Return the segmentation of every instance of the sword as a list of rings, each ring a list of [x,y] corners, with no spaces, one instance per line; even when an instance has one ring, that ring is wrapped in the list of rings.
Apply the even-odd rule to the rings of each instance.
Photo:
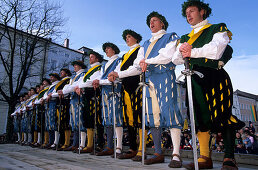
[[[59,109],[58,107],[59,112],[58,123],[58,136],[59,134],[58,139],[60,136],[60,129],[61,117],[62,105],[63,107],[61,98],[59,98],[60,102],[59,103]],[[58,142],[56,146],[56,150],[57,152],[59,141],[59,139]]]
[[[185,61],[185,70],[182,71],[182,74],[186,76],[187,80],[187,89],[188,95],[189,109],[190,115],[191,129],[193,144],[193,148],[194,160],[195,170],[198,170],[198,160],[197,153],[196,138],[195,124],[194,111],[193,104],[192,87],[191,77],[193,74],[197,74],[201,78],[203,78],[203,74],[200,73],[196,71],[191,70],[189,64],[190,66],[189,59],[190,58],[186,58]]]
[[[113,132],[114,138],[114,157],[116,160],[116,138],[115,140],[116,135],[116,131],[115,130],[116,126],[116,122],[115,107],[115,94],[116,96],[115,91],[115,85],[113,81],[112,83],[112,96],[113,110],[113,127],[114,129],[113,130],[114,134]]]
[[[145,72],[142,72],[141,77],[141,82],[139,84],[138,88],[136,90],[136,94],[141,87],[142,87],[142,165],[144,165],[144,161],[145,153],[144,154],[145,148],[145,121],[146,105],[146,85],[148,88],[149,84],[145,82]]]
[[[94,91],[94,96],[95,108],[94,123],[94,141],[93,139],[94,144],[93,142],[94,148],[93,153],[95,156],[96,152],[96,133],[97,119],[96,121],[97,117],[97,101],[96,88]]]
[[[81,136],[80,132],[81,134],[80,130],[81,132],[80,125],[80,120],[81,122],[80,118],[80,114],[81,108],[80,107],[81,103],[80,98],[82,96],[78,95],[79,99],[78,100],[78,110],[79,114],[78,112],[79,120],[78,124],[79,128],[79,150],[78,148],[79,152],[80,155],[80,148],[81,150],[80,145]]]
[[[42,145],[43,144],[43,110],[41,105],[38,106],[40,110],[41,109],[40,116],[41,116],[41,119],[40,119],[40,128],[42,128],[40,130],[41,131],[41,134],[40,133],[41,141],[40,141],[40,144]],[[40,107],[39,106],[40,106]]]

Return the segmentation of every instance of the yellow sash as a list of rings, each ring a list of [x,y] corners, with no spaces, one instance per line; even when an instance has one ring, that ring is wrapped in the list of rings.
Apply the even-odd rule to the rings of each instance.
[[[81,73],[80,73],[74,77],[71,82],[72,85],[76,79]]]
[[[158,40],[158,39],[152,42],[151,43],[148,47],[148,48],[145,55],[145,59],[147,59],[154,46]]]
[[[55,90],[57,90],[57,88],[66,80],[71,78],[68,77],[64,79],[57,83],[56,88],[55,86]]]
[[[145,55],[145,59],[147,59],[154,46],[156,43],[162,36],[161,37],[156,40],[155,40],[152,42],[151,43],[148,47],[148,48]],[[163,33],[163,35],[164,35],[164,34]]]
[[[84,75],[83,79],[90,73],[91,73],[92,70],[101,65],[97,65],[89,69],[85,75]]]
[[[122,67],[129,58],[132,53],[137,50],[140,46],[140,45],[136,47],[130,52],[129,50],[124,56],[124,58],[121,64],[120,68],[122,68]]]
[[[198,37],[202,34],[205,29],[209,28],[212,24],[208,24],[204,26],[199,30],[200,31],[195,34],[194,33],[194,29],[191,31],[192,32],[187,35],[191,38],[186,42],[191,45],[192,45]]]

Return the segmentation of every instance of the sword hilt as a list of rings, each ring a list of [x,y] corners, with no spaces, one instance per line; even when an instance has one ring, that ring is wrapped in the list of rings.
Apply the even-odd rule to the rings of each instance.
[[[109,94],[108,98],[112,97],[112,95],[116,96],[117,97],[121,97],[120,93],[119,92],[115,92],[115,87],[118,85],[113,82],[112,83],[112,92],[107,93]]]
[[[185,69],[190,69],[190,64],[188,56],[187,58],[184,58],[185,62]]]
[[[192,76],[194,74],[198,75],[200,78],[203,78],[204,76],[202,73],[197,71],[193,70],[190,69],[190,65],[189,58],[185,58],[184,61],[185,59],[185,70],[182,70],[181,72],[181,76],[180,74],[176,80],[176,82],[180,82],[179,81],[182,76]]]
[[[146,81],[145,76],[145,72],[142,72],[141,77],[141,82],[140,80],[139,85],[136,90],[136,93],[138,93],[139,89],[145,86],[145,87],[149,87],[149,83],[146,83],[145,79]]]

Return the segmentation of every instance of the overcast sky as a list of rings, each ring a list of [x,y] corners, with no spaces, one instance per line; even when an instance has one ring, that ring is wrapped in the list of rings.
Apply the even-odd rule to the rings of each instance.
[[[169,24],[167,32],[175,32],[180,36],[190,32],[191,28],[181,14],[181,8],[182,0],[122,0],[62,0],[64,15],[67,19],[66,28],[68,34],[64,36],[70,39],[70,47],[74,49],[78,49],[83,46],[93,49],[104,55],[102,48],[102,44],[108,41],[117,44],[121,51],[120,56],[128,50],[126,44],[122,38],[122,32],[126,29],[132,29],[139,33],[143,36],[143,40],[140,44],[151,37],[150,31],[146,23],[146,18],[149,13],[153,11],[157,11],[166,17]],[[209,3],[212,10],[212,14],[208,19],[210,23],[217,23],[224,22],[233,34],[231,45],[234,50],[233,57],[225,67],[229,74],[232,80],[234,90],[240,90],[258,95],[258,90],[257,86],[258,82],[258,47],[256,38],[258,37],[258,25],[257,12],[258,0],[204,0]],[[180,66],[176,68],[177,75],[184,68]]]

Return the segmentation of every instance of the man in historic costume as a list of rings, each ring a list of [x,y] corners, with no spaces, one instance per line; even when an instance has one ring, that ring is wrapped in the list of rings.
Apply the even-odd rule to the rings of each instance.
[[[75,87],[78,85],[79,81],[79,79],[85,75],[86,71],[86,65],[82,62],[84,61],[76,60],[78,61],[73,61],[72,64],[76,73],[76,75],[72,78],[70,80],[69,84],[65,85],[63,89],[62,90],[58,90],[58,93],[60,97],[65,97],[68,95],[70,95],[70,125],[72,129],[73,133],[73,143],[72,145],[68,147],[63,149],[65,151],[72,151],[76,150],[79,146],[79,124],[82,131],[86,131],[86,130],[79,121],[79,114],[81,119],[83,111],[82,108],[81,100],[81,96],[77,95],[74,91]]]
[[[124,125],[128,130],[129,140],[129,144],[130,148],[129,151],[118,156],[119,159],[127,159],[134,158],[133,160],[137,161],[141,161],[142,157],[142,133],[141,129],[142,109],[142,92],[140,89],[137,93],[136,91],[139,85],[141,71],[133,69],[133,65],[137,57],[138,52],[140,48],[139,44],[142,39],[141,35],[132,30],[127,29],[123,31],[122,37],[126,42],[130,49],[127,53],[123,55],[122,60],[118,65],[114,71],[109,74],[109,81],[113,81],[117,78],[122,79],[122,97],[124,116]],[[136,142],[137,128],[140,128],[139,131],[140,142],[138,152],[137,154],[137,144]],[[122,126],[121,129],[118,133],[123,133]],[[122,143],[117,145],[122,149]],[[145,134],[147,135],[147,130]]]
[[[120,61],[120,57],[119,59],[118,55],[120,52],[119,48],[114,44],[109,42],[103,44],[102,48],[106,55],[106,56],[110,58],[106,64],[102,66],[100,75],[97,79],[93,81],[93,86],[96,90],[100,85],[102,89],[102,109],[103,123],[106,128],[107,138],[107,147],[101,152],[99,152],[95,155],[100,156],[110,155],[114,154],[113,143],[113,132],[114,120],[113,113],[114,115],[113,108],[113,102],[115,102],[115,113],[116,127],[115,131],[117,132],[122,126],[123,122],[122,110],[120,94],[121,90],[121,83],[117,82],[113,83],[114,87],[113,87],[112,87],[111,82],[108,79],[108,74],[114,70]],[[116,147],[116,153],[121,153],[121,148]],[[122,136],[117,136],[117,140],[122,140]],[[114,89],[115,94],[110,95],[112,92],[112,88]],[[114,97],[115,101],[113,101],[113,96],[111,95],[115,95]],[[117,133],[117,135],[123,135],[121,133]],[[118,144],[122,141],[117,141]]]
[[[55,98],[57,102],[57,112],[56,118],[57,126],[59,126],[59,130],[58,132],[58,127],[55,131],[55,139],[54,143],[51,147],[52,149],[56,149],[56,147],[59,143],[60,135],[62,134],[59,132],[64,132],[65,137],[65,141],[64,145],[60,148],[58,148],[58,151],[62,151],[64,149],[68,148],[70,145],[70,138],[71,132],[69,124],[70,118],[69,109],[70,111],[70,95],[68,94],[64,96],[59,96],[57,92],[63,89],[65,85],[69,84],[72,75],[69,69],[63,68],[60,71],[60,77],[61,79],[55,87],[55,88],[52,93],[47,96],[50,98]],[[59,118],[59,115],[60,116],[62,117]],[[60,122],[59,121],[60,118]]]
[[[22,139],[21,136],[21,132],[20,134],[21,130],[21,120],[20,109],[22,108],[23,102],[23,96],[24,95],[20,96],[20,102],[15,109],[15,111],[10,115],[14,117],[14,133],[16,133],[18,138],[16,142],[16,143],[20,143]]]
[[[67,116],[67,111],[69,111],[69,107],[65,109],[62,109],[60,102],[59,96],[57,92],[59,90],[63,89],[64,86],[68,84],[69,84],[70,80],[71,73],[70,70],[63,68],[65,69],[61,69],[60,74],[60,76],[59,76],[61,80],[57,83],[52,92],[48,94],[47,100],[54,100],[56,103],[56,115],[53,115],[54,119],[54,139],[55,139],[53,144],[51,145],[51,149],[56,149],[59,143],[60,133],[58,130],[58,126],[60,127],[62,125],[59,125],[62,122],[59,122],[59,117],[61,113],[60,121],[61,120],[65,127],[64,127],[67,131],[69,128],[69,119],[66,118],[70,116],[68,114]],[[69,101],[68,97],[66,100],[67,101],[66,103],[67,105]],[[70,135],[69,131],[66,135]],[[62,98],[61,101],[62,103]],[[65,114],[64,112],[65,110]],[[61,109],[63,110],[60,110]],[[62,127],[63,129],[63,126]]]
[[[21,128],[22,136],[21,145],[24,145],[27,141],[27,126],[25,113],[26,111],[26,105],[27,101],[29,98],[29,91],[25,93],[23,99],[23,103],[20,110],[19,109],[19,113],[21,116]]]
[[[45,111],[46,109],[45,116],[45,129],[49,134],[49,144],[45,147],[47,148],[51,148],[52,144],[54,143],[55,135],[55,130],[57,129],[56,120],[57,105],[57,101],[56,100],[49,97],[48,96],[52,94],[55,89],[56,85],[59,83],[60,79],[60,78],[59,74],[55,73],[51,73],[50,75],[49,73],[51,84],[48,90],[44,95],[42,99],[45,103]]]
[[[48,79],[44,78],[42,82],[43,88],[43,93],[41,90],[39,97],[40,97],[39,101],[36,102],[36,104],[40,104],[40,111],[42,111],[37,114],[37,124],[38,130],[44,129],[42,130],[45,132],[41,132],[44,134],[41,134],[42,138],[43,138],[44,135],[44,143],[39,147],[42,148],[47,148],[45,147],[49,145],[49,133],[46,129],[46,120],[45,115],[46,117],[46,111],[47,111],[45,106],[43,98],[45,94],[48,90],[51,84],[51,81]]]
[[[145,72],[146,77],[146,81],[149,85],[146,96],[147,96],[147,111],[146,122],[148,126],[150,126],[155,148],[155,152],[152,158],[145,160],[145,164],[149,164],[158,163],[164,162],[164,157],[161,150],[161,128],[169,128],[173,144],[173,152],[171,160],[169,167],[178,168],[182,166],[182,162],[179,153],[180,143],[180,139],[181,131],[183,123],[181,114],[177,104],[177,89],[175,71],[174,72],[175,66],[171,61],[171,59],[176,49],[176,43],[179,38],[176,33],[166,33],[168,23],[165,18],[165,17],[158,13],[153,11],[147,17],[147,25],[149,26],[152,33],[152,39],[145,41],[143,46],[144,50],[139,52],[143,59],[141,59],[140,64],[143,72]]]
[[[33,131],[34,133],[33,118],[33,113],[35,109],[33,109],[33,105],[32,105],[36,98],[37,97],[36,90],[35,88],[31,88],[30,91],[30,97],[27,102],[26,105],[26,114],[25,114],[27,118],[27,127],[28,139],[28,143],[26,144],[31,145],[33,137],[32,134]]]
[[[80,153],[89,153],[93,152],[94,147],[93,145],[94,131],[94,127],[96,131],[97,128],[98,144],[98,149],[102,149],[103,148],[104,140],[103,134],[104,132],[104,128],[102,124],[100,100],[100,88],[94,89],[92,85],[93,81],[100,76],[100,72],[102,65],[100,64],[103,60],[103,57],[98,53],[94,51],[90,51],[89,56],[90,69],[87,72],[79,81],[79,85],[75,88],[76,93],[80,96],[82,92],[83,111],[84,110],[82,117],[83,122],[82,120],[83,125],[87,130],[87,146],[83,148]],[[85,132],[81,132],[81,140],[86,140],[86,134]],[[95,103],[96,101],[96,106],[97,110],[95,110]],[[95,122],[96,121],[96,128],[95,126]],[[95,120],[95,116],[96,116],[96,120]],[[96,97],[95,95],[96,92]],[[94,114],[96,113],[97,115]]]
[[[198,160],[199,169],[209,169],[213,168],[209,147],[210,133],[213,132],[223,132],[223,140],[225,147],[225,155],[222,169],[238,169],[234,159],[234,152],[235,130],[239,129],[244,126],[243,122],[239,121],[236,117],[232,115],[233,93],[232,85],[229,76],[223,68],[224,65],[232,56],[233,49],[228,44],[230,41],[232,34],[227,28],[224,23],[216,24],[209,24],[207,19],[211,13],[211,9],[208,4],[198,0],[188,0],[182,4],[182,14],[193,29],[191,33],[182,36],[176,52],[172,59],[175,64],[183,64],[185,58],[189,59],[191,69],[201,73],[205,76],[202,78],[195,74],[191,78],[192,82],[193,100],[195,119],[196,123],[195,124],[200,146],[200,157]],[[186,165],[186,168],[191,169],[195,166],[192,162],[191,164]]]
[[[35,130],[36,116],[37,108],[35,106],[35,104],[34,104],[38,97],[37,97],[39,93],[39,89],[40,87],[38,84],[35,89],[36,89],[36,93],[37,95],[31,104],[32,106],[32,114],[31,127],[33,134],[33,141],[30,146],[33,147],[34,147],[34,144],[37,143],[38,137],[38,135],[36,129]]]
[[[38,95],[35,101],[34,100],[34,105],[36,109],[35,127],[35,131],[37,132],[37,137],[38,135],[37,141],[34,145],[34,147],[39,147],[41,143],[42,136],[40,136],[44,134],[40,134],[43,132],[43,128],[40,126],[44,126],[41,124],[44,124],[44,120],[43,120],[45,112],[45,108],[43,104],[42,106],[40,102],[41,99],[47,91],[50,84],[51,83],[50,80],[46,79],[43,79],[43,81],[41,85],[40,86]],[[46,85],[46,89],[45,87]]]

